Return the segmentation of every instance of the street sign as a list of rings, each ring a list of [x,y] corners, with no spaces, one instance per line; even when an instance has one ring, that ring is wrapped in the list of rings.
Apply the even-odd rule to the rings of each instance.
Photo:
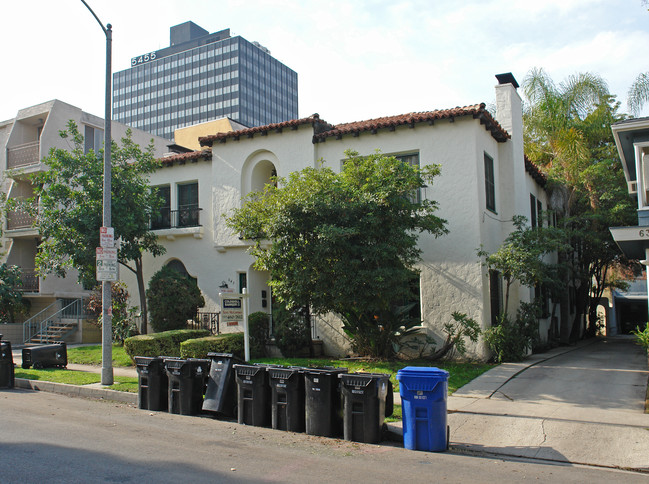
[[[100,247],[105,248],[110,248],[114,247],[114,227],[100,227]]]
[[[96,277],[98,281],[118,281],[118,268],[117,249],[115,248],[100,247],[96,249]]]

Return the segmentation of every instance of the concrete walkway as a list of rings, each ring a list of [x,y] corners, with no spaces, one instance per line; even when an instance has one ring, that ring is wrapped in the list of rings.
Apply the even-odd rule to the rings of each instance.
[[[645,471],[649,473],[649,414],[644,413],[648,376],[646,353],[629,337],[615,337],[581,342],[577,346],[558,348],[543,354],[534,355],[524,362],[503,364],[487,372],[453,394],[448,401],[451,448],[457,451],[476,452]]]

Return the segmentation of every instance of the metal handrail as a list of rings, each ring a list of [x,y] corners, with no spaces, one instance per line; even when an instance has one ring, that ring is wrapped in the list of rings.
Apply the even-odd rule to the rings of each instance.
[[[78,324],[85,314],[83,303],[83,298],[80,298],[63,307],[51,315],[37,323],[38,330],[33,332],[32,328],[36,325],[31,322],[36,316],[31,318],[23,324],[23,343],[26,343],[36,336],[45,334],[49,327],[59,322],[64,318],[69,319],[76,319]],[[53,304],[59,304],[61,301],[57,301]],[[25,334],[27,328],[27,338]],[[52,306],[51,304],[48,308]]]
[[[29,341],[33,336],[29,330],[32,326],[36,320],[42,321],[47,318],[42,317],[46,312],[50,311],[53,306],[59,306],[61,301],[57,300],[30,318],[23,322],[23,342]]]

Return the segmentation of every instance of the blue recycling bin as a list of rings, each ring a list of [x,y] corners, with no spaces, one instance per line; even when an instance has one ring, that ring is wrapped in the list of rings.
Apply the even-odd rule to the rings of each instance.
[[[405,367],[397,372],[396,378],[400,384],[400,394],[402,402],[402,414],[404,447],[413,450],[432,451],[436,452],[448,450],[447,408],[448,380],[449,372],[433,367]]]

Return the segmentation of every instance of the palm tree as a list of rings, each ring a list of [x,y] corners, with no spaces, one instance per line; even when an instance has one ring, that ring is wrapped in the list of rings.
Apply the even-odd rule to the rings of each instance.
[[[625,224],[630,216],[633,221],[634,207],[626,193],[626,186],[612,135],[610,125],[622,118],[617,112],[619,104],[609,92],[606,82],[599,76],[591,73],[582,73],[571,76],[557,86],[542,69],[533,69],[523,80],[523,89],[526,99],[524,114],[524,139],[526,155],[549,175],[552,204],[549,208],[560,216],[561,223],[572,249],[559,254],[559,264],[570,272],[566,279],[570,279],[576,291],[577,312],[572,324],[567,324],[567,291],[562,292],[561,303],[562,317],[561,338],[565,343],[583,321],[583,315],[588,314],[589,330],[593,332],[597,321],[596,308],[590,296],[598,297],[609,284],[607,274],[619,256],[608,230],[609,226]]]
[[[627,103],[629,110],[634,116],[637,116],[643,107],[645,103],[649,102],[649,72],[639,74],[639,75],[629,89]]]
[[[543,69],[532,69],[523,81],[523,89],[526,99],[524,114],[524,129],[525,153],[533,162],[541,166],[551,178],[560,180],[561,184],[568,188],[568,199],[563,207],[569,212],[575,190],[583,184],[582,174],[593,162],[593,139],[610,138],[610,125],[616,106],[612,106],[613,98],[610,94],[606,83],[600,76],[589,73],[581,73],[571,76],[557,86]],[[594,198],[591,203],[596,206]]]

